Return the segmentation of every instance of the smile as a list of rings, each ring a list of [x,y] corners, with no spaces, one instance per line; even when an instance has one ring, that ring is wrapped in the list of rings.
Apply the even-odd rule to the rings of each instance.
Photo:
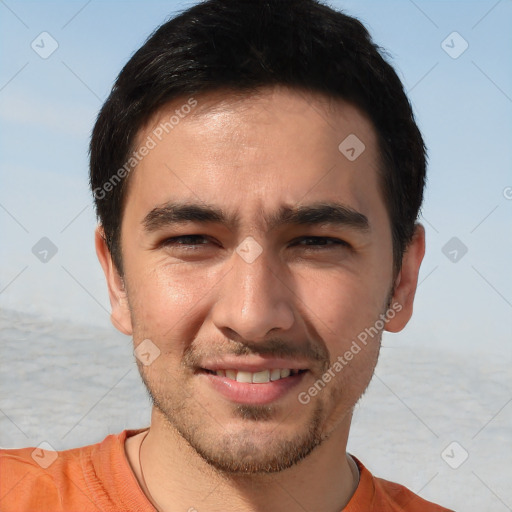
[[[299,386],[309,371],[304,369],[279,368],[259,369],[255,371],[242,370],[233,368],[217,369],[202,369],[197,375],[204,380],[213,392],[220,395],[232,403],[251,405],[268,405],[296,394],[291,392]]]
[[[289,369],[267,369],[260,371],[252,372],[234,369],[218,370],[214,371],[210,370],[205,370],[209,373],[241,383],[245,383],[262,384],[272,382],[305,372],[307,370],[295,369]]]

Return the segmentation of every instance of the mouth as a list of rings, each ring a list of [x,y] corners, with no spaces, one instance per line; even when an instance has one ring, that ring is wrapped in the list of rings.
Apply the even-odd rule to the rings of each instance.
[[[220,364],[213,364],[206,368],[201,368],[195,373],[199,377],[204,379],[209,388],[216,394],[220,395],[231,403],[251,405],[268,405],[283,400],[289,395],[293,395],[292,390],[298,386],[310,371],[308,368],[288,367],[284,361],[274,362],[269,368],[262,365],[237,364],[228,364],[224,367]]]

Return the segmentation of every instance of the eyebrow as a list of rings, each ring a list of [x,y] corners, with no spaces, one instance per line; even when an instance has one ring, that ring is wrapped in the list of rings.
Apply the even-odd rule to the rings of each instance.
[[[306,205],[300,205],[293,207],[283,206],[276,212],[264,216],[264,220],[269,231],[281,226],[292,225],[330,225],[350,228],[363,233],[370,231],[370,223],[365,215],[344,204],[329,202],[320,202]],[[239,225],[239,217],[235,214],[228,215],[220,208],[215,206],[196,203],[188,203],[170,202],[154,208],[144,217],[142,222],[145,232],[151,233],[170,226],[192,222],[204,224],[211,223],[224,224],[233,229]]]

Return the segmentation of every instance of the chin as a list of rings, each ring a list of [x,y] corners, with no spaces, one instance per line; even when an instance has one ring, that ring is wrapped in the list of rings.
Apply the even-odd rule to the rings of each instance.
[[[177,418],[167,417],[168,422],[204,462],[221,472],[233,475],[247,475],[276,473],[292,467],[308,456],[326,438],[322,434],[321,419],[323,415],[321,406],[314,410],[310,418],[301,426],[296,423],[285,425],[283,421],[276,421],[271,407],[251,406],[239,406],[235,409],[238,419],[233,424],[224,426],[215,421],[192,426],[190,422],[176,422]]]

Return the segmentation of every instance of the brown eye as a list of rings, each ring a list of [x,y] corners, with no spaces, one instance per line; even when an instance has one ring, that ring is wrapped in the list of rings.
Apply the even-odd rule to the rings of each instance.
[[[329,249],[344,247],[350,247],[350,244],[340,239],[328,237],[307,236],[299,238],[294,245],[300,245],[314,250]],[[308,243],[301,243],[306,242]]]
[[[181,235],[183,236],[174,237],[164,240],[162,243],[163,246],[192,247],[196,247],[207,243],[210,241],[203,235]]]

